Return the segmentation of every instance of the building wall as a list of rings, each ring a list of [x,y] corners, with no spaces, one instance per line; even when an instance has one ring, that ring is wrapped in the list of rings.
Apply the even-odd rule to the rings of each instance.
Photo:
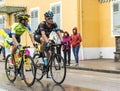
[[[110,3],[101,3],[103,4],[99,4],[99,17],[100,15],[99,21],[100,19],[100,25],[99,23],[100,27],[100,47],[115,47],[115,39],[113,35],[112,37],[111,28],[111,8]]]
[[[12,3],[11,0],[6,0],[6,4],[8,5],[19,6],[26,6],[27,8],[26,12],[29,14],[30,14],[30,9],[33,8],[39,8],[39,22],[44,20],[44,12],[50,9],[50,4],[57,2],[61,2],[62,4],[62,28],[64,31],[68,31],[71,35],[72,31],[72,28],[75,26],[79,27],[78,28],[78,32],[80,32],[82,36],[83,41],[82,42],[79,55],[81,60],[86,59],[93,59],[98,58],[102,56],[104,58],[113,58],[114,56],[113,51],[114,53],[115,45],[115,40],[113,36],[112,38],[111,31],[111,16],[110,3],[99,3],[98,0],[24,0],[24,3],[23,0],[12,0]],[[28,35],[29,34],[25,32],[22,38],[23,43],[28,45],[32,45],[31,41]],[[12,19],[11,21],[12,16],[10,16],[10,25],[12,25]],[[110,51],[109,53],[108,55],[108,51]],[[20,3],[15,3],[18,2]],[[72,58],[74,58],[73,56]]]
[[[102,58],[100,57],[105,58],[114,58],[114,54],[113,53],[115,50],[115,38],[112,36],[111,31],[111,16],[110,16],[111,14],[110,3],[100,3],[96,0],[82,0],[82,33],[83,41],[82,46],[80,50],[81,50],[80,57],[80,59],[91,59]],[[109,50],[109,55],[108,53]]]
[[[100,47],[99,40],[100,35],[99,32],[99,10],[98,1],[96,0],[82,0],[82,26],[83,24],[82,29],[82,33],[83,37],[82,35],[83,39],[83,47]]]
[[[48,0],[50,1],[46,0],[41,1],[39,0],[24,0],[24,2],[21,0],[12,0],[12,3],[11,0],[6,0],[6,2],[8,5],[19,6],[25,6],[27,7],[27,11],[25,12],[30,13],[30,9],[33,8],[39,7],[40,12],[39,10],[40,19],[39,22],[44,20],[44,15],[45,11],[51,10],[50,9],[50,4],[53,3],[62,1],[62,28],[65,32],[66,31],[70,32],[71,35],[72,32],[72,28],[75,26],[77,26],[77,21],[76,23],[77,19],[77,0],[72,1],[74,0]],[[27,42],[28,41],[30,40],[28,38],[26,42],[28,44],[32,45],[31,44],[30,42]],[[27,33],[23,34],[26,35],[25,37],[27,36],[28,37]],[[25,39],[24,37],[23,35],[23,39]],[[14,22],[9,23],[11,24]],[[18,2],[20,3],[15,3]],[[23,40],[24,41],[25,43],[25,40]]]

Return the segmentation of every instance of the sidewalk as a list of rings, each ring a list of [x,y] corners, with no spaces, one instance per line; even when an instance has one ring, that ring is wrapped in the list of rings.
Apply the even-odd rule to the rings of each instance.
[[[68,66],[68,68],[82,70],[92,71],[101,72],[111,73],[120,74],[120,61],[118,62],[114,62],[114,60],[112,59],[97,59],[95,60],[89,60],[79,61],[79,66],[77,67],[74,66],[74,64],[71,64],[71,66]],[[72,63],[74,62],[73,60]]]

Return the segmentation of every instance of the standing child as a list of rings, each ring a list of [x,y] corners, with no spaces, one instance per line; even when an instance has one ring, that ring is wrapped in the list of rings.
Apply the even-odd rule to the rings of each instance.
[[[70,41],[70,37],[68,32],[64,32],[63,37],[63,42],[64,42],[68,43],[62,47],[64,48],[61,49],[63,49],[64,59],[66,63],[66,65],[67,63],[69,67],[70,66],[71,56],[71,48]]]

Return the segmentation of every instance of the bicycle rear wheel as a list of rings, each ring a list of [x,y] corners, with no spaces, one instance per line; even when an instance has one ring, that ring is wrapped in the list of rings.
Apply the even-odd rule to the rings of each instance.
[[[7,77],[10,82],[14,82],[16,79],[16,70],[15,66],[14,61],[11,55],[8,55],[5,62],[5,69]]]
[[[52,78],[55,83],[60,84],[65,80],[66,74],[66,67],[65,62],[61,55],[57,54],[53,57],[54,58],[50,60],[52,60],[50,68]]]
[[[35,81],[36,72],[34,63],[32,57],[28,55],[27,54],[23,60],[24,61],[23,64],[24,62],[23,66],[23,70],[22,68],[23,73],[23,77],[24,81],[27,85],[28,87],[29,85],[29,87],[33,85]]]
[[[38,80],[38,81],[42,79],[43,77],[43,61],[42,57],[39,57],[39,54],[35,54],[33,57],[35,65],[36,71],[36,80]]]

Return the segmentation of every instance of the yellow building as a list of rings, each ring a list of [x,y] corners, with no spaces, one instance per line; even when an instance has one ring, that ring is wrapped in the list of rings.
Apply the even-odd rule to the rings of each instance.
[[[114,58],[114,54],[113,53],[115,50],[115,35],[119,35],[117,31],[116,33],[113,32],[114,28],[114,26],[118,25],[117,26],[118,31],[119,31],[119,22],[117,22],[115,23],[116,25],[114,25],[114,22],[116,21],[114,9],[118,8],[117,3],[119,6],[119,0],[115,2],[107,2],[103,3],[99,2],[99,0],[23,0],[1,0],[0,3],[0,14],[1,12],[0,20],[4,21],[2,22],[0,22],[0,28],[9,27],[16,21],[15,15],[20,12],[25,12],[31,15],[30,22],[29,22],[33,31],[36,30],[39,23],[44,20],[44,16],[43,15],[45,11],[51,10],[55,13],[54,17],[54,21],[56,21],[59,27],[65,31],[68,31],[71,35],[73,26],[77,26],[80,33],[81,33],[83,41],[82,42],[80,50],[80,60],[87,59],[94,59],[102,57],[105,58]],[[23,43],[29,45],[29,44],[32,45],[28,35],[26,32],[23,37],[24,40],[22,40]]]

